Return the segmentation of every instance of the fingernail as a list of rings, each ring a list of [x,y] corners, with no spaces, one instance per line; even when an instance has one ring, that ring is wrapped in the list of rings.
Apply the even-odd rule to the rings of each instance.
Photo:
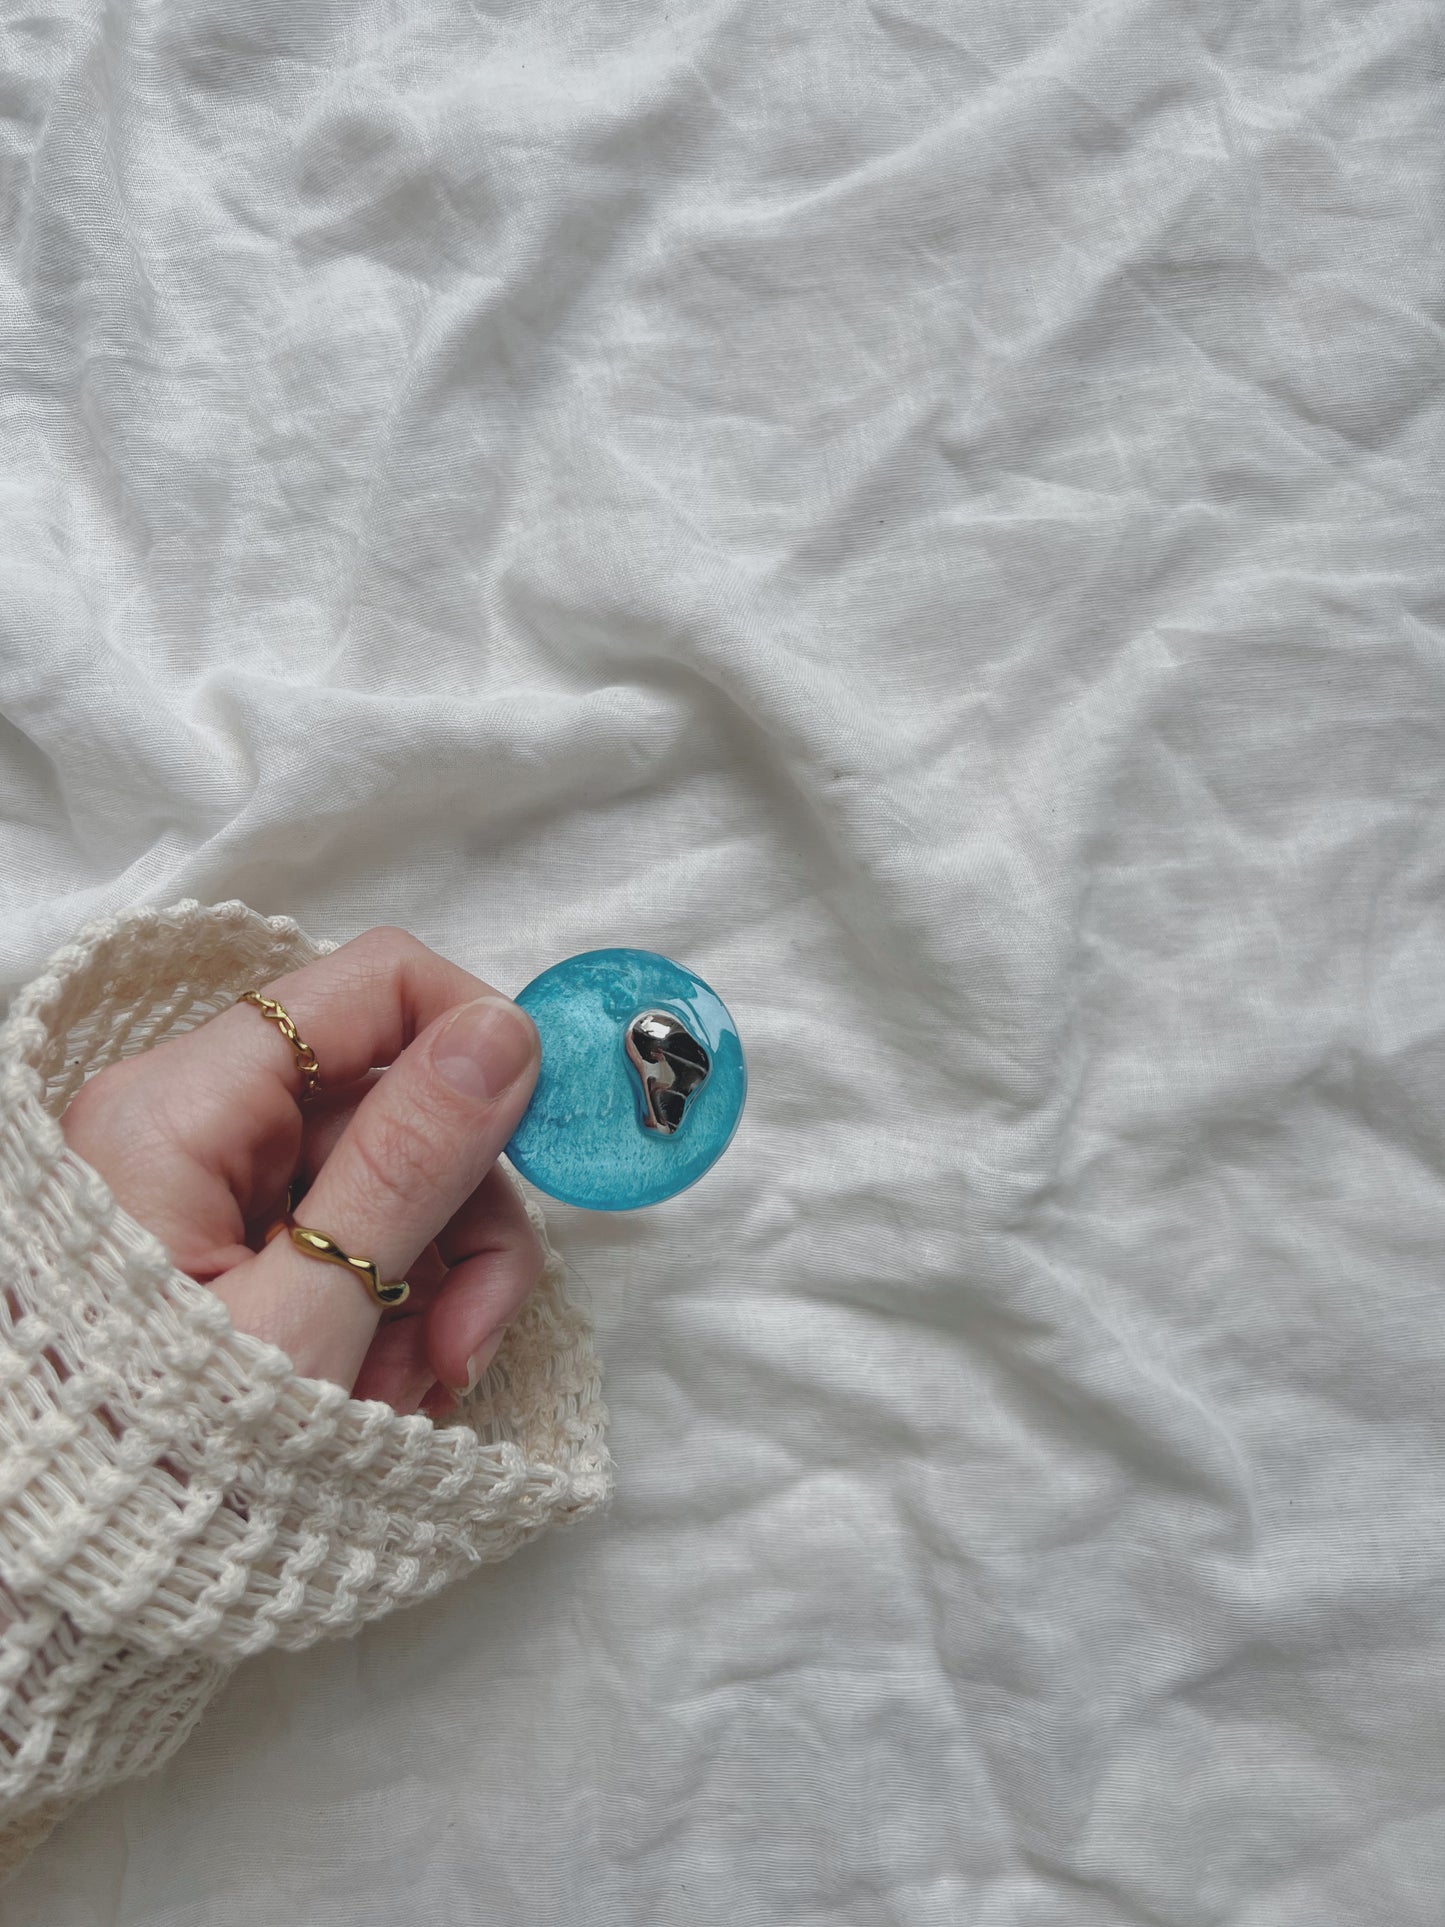
[[[473,1392],[499,1349],[505,1334],[504,1330],[495,1333],[472,1353],[468,1360],[467,1381],[461,1392],[465,1396]]]
[[[474,1100],[488,1101],[501,1095],[527,1070],[536,1049],[536,1036],[528,1018],[508,999],[490,996],[459,1007],[439,1034],[432,1049],[437,1073],[454,1088]]]

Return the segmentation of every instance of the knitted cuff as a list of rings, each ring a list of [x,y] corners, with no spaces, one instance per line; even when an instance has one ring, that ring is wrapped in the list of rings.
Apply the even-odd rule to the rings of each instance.
[[[230,1663],[272,1645],[296,1649],[429,1595],[470,1566],[503,1558],[550,1524],[578,1519],[608,1497],[611,1476],[597,1366],[585,1317],[566,1297],[556,1256],[458,1420],[440,1426],[299,1375],[279,1349],[234,1330],[221,1300],[177,1270],[160,1242],[119,1208],[100,1176],[66,1147],[57,1119],[88,1074],[213,1016],[245,988],[296,968],[335,947],[235,902],[207,908],[190,901],[90,925],[14,1001],[0,1035],[0,1810],[23,1794],[25,1806],[142,1768],[143,1736],[97,1777],[95,1708],[107,1694],[131,1711],[156,1697],[146,1680],[194,1676],[187,1704],[198,1708]],[[177,1699],[165,1757],[191,1722]]]

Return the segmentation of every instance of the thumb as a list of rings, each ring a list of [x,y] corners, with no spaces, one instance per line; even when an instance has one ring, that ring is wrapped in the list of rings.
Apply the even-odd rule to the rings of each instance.
[[[383,1282],[402,1277],[472,1194],[516,1128],[535,1084],[540,1054],[536,1031],[525,1012],[495,993],[458,1006],[435,1021],[399,1054],[367,1093],[294,1213],[297,1223],[326,1234],[349,1255],[373,1259]],[[239,1326],[282,1347],[302,1373],[352,1386],[368,1348],[381,1311],[361,1280],[339,1266],[318,1262],[282,1236],[214,1282]]]

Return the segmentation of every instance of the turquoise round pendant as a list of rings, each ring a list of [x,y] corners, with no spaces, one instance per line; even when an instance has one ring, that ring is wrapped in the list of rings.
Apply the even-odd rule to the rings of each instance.
[[[653,952],[620,948],[591,951],[557,963],[532,981],[515,999],[532,1017],[541,1039],[541,1068],[532,1101],[505,1150],[519,1173],[540,1190],[562,1202],[596,1210],[626,1211],[670,1198],[696,1182],[722,1155],[737,1128],[746,1092],[746,1071],[736,1027],[717,994],[694,973]]]

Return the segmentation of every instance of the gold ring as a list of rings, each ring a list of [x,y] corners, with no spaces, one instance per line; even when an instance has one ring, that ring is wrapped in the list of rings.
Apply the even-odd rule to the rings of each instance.
[[[293,1049],[297,1068],[302,1078],[301,1103],[306,1102],[316,1091],[320,1078],[320,1066],[313,1050],[299,1035],[292,1019],[279,1002],[266,997],[257,990],[248,990],[240,995],[236,1002],[246,1001],[258,1008],[264,1016],[276,1023],[283,1036]]]
[[[309,1256],[350,1269],[364,1284],[376,1303],[384,1308],[397,1307],[407,1299],[410,1287],[406,1278],[382,1283],[378,1269],[372,1260],[348,1255],[331,1239],[323,1233],[298,1225],[288,1219],[277,1221],[266,1234],[266,1243],[284,1227],[297,1248]]]

